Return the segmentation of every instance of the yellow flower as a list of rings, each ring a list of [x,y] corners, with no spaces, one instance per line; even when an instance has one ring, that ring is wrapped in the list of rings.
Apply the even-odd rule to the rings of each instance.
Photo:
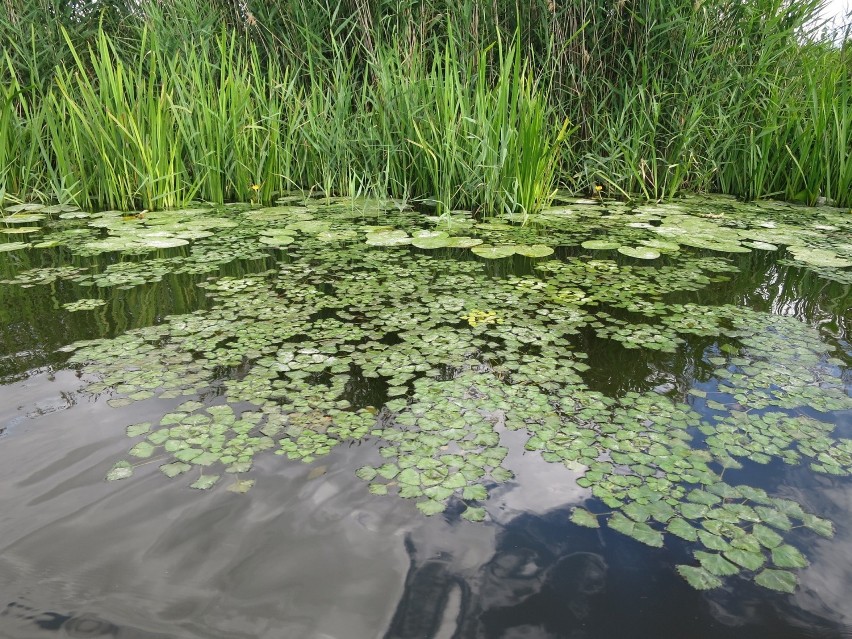
[[[254,191],[257,192],[260,190],[261,186],[258,184],[253,184],[249,187]]]
[[[594,187],[594,190],[599,193],[600,192],[603,190],[603,186],[601,185],[597,185],[597,183]]]

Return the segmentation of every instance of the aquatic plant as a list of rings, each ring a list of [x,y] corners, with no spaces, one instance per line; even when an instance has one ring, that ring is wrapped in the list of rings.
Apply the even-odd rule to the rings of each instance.
[[[445,211],[477,208],[484,214],[534,214],[551,200],[555,187],[631,198],[670,199],[680,192],[720,191],[749,199],[777,196],[812,204],[824,197],[843,207],[851,204],[849,48],[837,48],[814,20],[820,1],[759,0],[745,8],[717,2],[643,0],[629,9],[599,0],[549,6],[470,2],[402,8],[373,0],[325,6],[321,3],[229,4],[92,2],[84,8],[51,10],[52,3],[7,2],[1,13],[0,170],[3,200],[55,200],[95,208],[158,208],[185,204],[195,196],[217,203],[235,199],[266,203],[294,188],[354,196],[362,194],[431,200]]]
[[[172,315],[111,337],[70,344],[70,363],[85,372],[86,389],[117,409],[156,398],[167,407],[148,422],[131,424],[125,432],[136,441],[106,474],[108,480],[126,480],[149,462],[196,489],[246,492],[264,476],[252,474],[255,456],[270,453],[309,464],[345,444],[371,442],[376,455],[356,473],[373,494],[411,499],[426,516],[452,510],[473,521],[488,520],[488,497],[498,484],[514,481],[506,464],[508,431],[521,433],[526,453],[573,470],[587,495],[570,516],[577,526],[605,527],[652,547],[664,546],[672,535],[686,542],[693,558],[676,569],[695,588],[710,588],[737,574],[768,588],[790,593],[808,559],[789,534],[797,526],[831,537],[834,525],[791,500],[725,478],[727,469],[776,461],[834,477],[852,473],[850,441],[837,435],[831,414],[852,407],[844,378],[845,360],[823,341],[817,329],[790,318],[734,306],[702,303],[701,295],[738,273],[734,258],[788,251],[787,261],[827,283],[848,281],[852,249],[846,241],[852,222],[840,209],[737,203],[729,199],[690,198],[673,205],[626,207],[580,198],[543,211],[537,223],[521,226],[513,213],[483,223],[462,212],[427,218],[397,202],[331,201],[296,195],[273,207],[238,205],[124,215],[116,210],[86,215],[68,207],[20,206],[4,216],[37,228],[37,240],[7,254],[62,247],[62,256],[110,256],[102,263],[19,266],[2,283],[7,286],[51,286],[64,281],[96,290],[134,289],[176,274],[196,274],[209,299],[203,309]],[[669,389],[596,390],[589,348],[599,339],[619,342],[634,359],[678,357],[695,336],[704,344],[695,353],[696,379],[679,380]],[[217,269],[242,259],[255,266],[247,272],[223,277]],[[93,309],[97,294],[67,304],[67,310]],[[695,301],[672,302],[678,292],[696,294]]]

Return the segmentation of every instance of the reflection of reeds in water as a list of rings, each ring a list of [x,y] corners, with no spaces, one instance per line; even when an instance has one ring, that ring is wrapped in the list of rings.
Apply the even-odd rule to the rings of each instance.
[[[87,207],[167,207],[193,199],[271,201],[277,194],[296,187],[331,193],[431,197],[443,208],[480,208],[486,213],[533,213],[547,204],[557,184],[580,191],[602,184],[606,193],[665,199],[682,190],[718,190],[751,198],[773,195],[815,204],[821,196],[845,206],[852,203],[852,93],[848,46],[839,49],[827,39],[803,38],[820,1],[789,3],[773,0],[745,3],[640,0],[630,5],[593,0],[576,3],[430,3],[402,6],[379,0],[322,4],[290,2],[236,5],[181,0],[174,3],[114,3],[66,16],[50,3],[7,2],[0,14],[3,61],[0,73],[0,195],[13,198],[73,200]]]

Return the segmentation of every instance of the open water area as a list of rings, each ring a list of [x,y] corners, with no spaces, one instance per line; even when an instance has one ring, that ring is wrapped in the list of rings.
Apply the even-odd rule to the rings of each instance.
[[[655,206],[566,197],[528,221],[417,209],[392,201],[291,198],[269,207],[248,204],[141,213],[80,211],[72,206],[21,205],[3,212],[0,237],[0,638],[114,637],[124,639],[717,639],[833,639],[852,635],[852,214],[843,210],[697,196]]]

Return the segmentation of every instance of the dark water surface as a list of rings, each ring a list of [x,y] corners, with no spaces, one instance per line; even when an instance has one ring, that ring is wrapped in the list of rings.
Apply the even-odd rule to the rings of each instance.
[[[120,481],[103,481],[117,460],[128,459],[127,424],[155,422],[188,398],[152,398],[115,409],[106,403],[120,393],[87,393],[84,382],[97,381],[96,369],[66,364],[69,355],[56,349],[78,340],[113,337],[215,304],[197,284],[208,278],[262,272],[289,258],[272,248],[263,259],[236,259],[207,274],[175,273],[125,289],[91,287],[61,279],[27,288],[0,283],[0,600],[0,637],[15,639],[65,637],[274,639],[465,638],[513,639],[710,638],[776,639],[852,637],[852,479],[774,460],[764,464],[741,458],[743,468],[724,470],[725,482],[759,487],[834,522],[836,534],[828,540],[800,526],[784,536],[810,559],[810,566],[796,572],[800,584],[793,594],[773,592],[742,576],[725,577],[721,588],[693,590],[675,570],[678,564],[693,564],[694,545],[668,534],[662,548],[652,548],[604,526],[594,529],[577,526],[569,518],[577,505],[599,514],[611,510],[577,482],[577,469],[543,461],[538,451],[524,450],[528,434],[496,424],[501,443],[509,452],[502,465],[515,477],[488,485],[485,523],[463,520],[461,502],[450,500],[446,512],[426,518],[409,499],[372,494],[354,470],[383,463],[381,438],[370,435],[343,443],[308,464],[267,453],[257,454],[249,476],[258,481],[248,493],[191,490],[183,478],[170,479],[158,470],[162,458],[136,460],[133,477]],[[728,281],[668,296],[666,303],[728,304],[794,318],[814,328],[843,363],[838,373],[847,394],[852,395],[850,285],[826,279],[806,268],[779,263],[776,253],[725,254],[738,269]],[[626,348],[585,326],[571,338],[592,367],[581,376],[590,389],[616,398],[630,391],[676,395],[703,416],[711,414],[705,403],[682,392],[691,387],[712,391],[718,383],[705,357],[720,344],[715,337],[688,334],[672,353]],[[116,260],[114,252],[82,258],[61,247],[0,253],[0,279],[37,267],[84,264],[100,272]],[[361,377],[347,388],[354,405],[378,404],[385,399],[386,383]],[[524,257],[484,262],[491,277],[534,276],[536,263]],[[834,438],[852,438],[852,410],[814,411],[815,417],[835,424]],[[108,302],[92,311],[68,312],[60,304],[93,296]],[[566,260],[587,254],[571,245],[546,259]],[[638,263],[608,251],[597,255],[624,264]],[[449,249],[440,259],[480,259]],[[216,393],[200,397],[207,405],[223,401]],[[632,317],[628,309],[610,308],[613,317]],[[162,252],[162,256],[187,255],[185,247]],[[421,251],[406,247],[374,251]]]

